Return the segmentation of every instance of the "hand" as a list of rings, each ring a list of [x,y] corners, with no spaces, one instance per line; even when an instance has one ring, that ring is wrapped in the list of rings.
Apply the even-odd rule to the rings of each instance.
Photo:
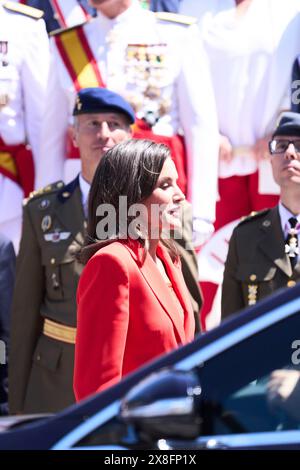
[[[224,162],[230,163],[233,158],[233,148],[228,138],[220,133],[219,150],[219,160],[226,161]]]
[[[268,135],[264,137],[259,139],[258,139],[253,147],[253,150],[257,161],[266,159],[270,158],[269,149],[269,145],[268,147],[269,142],[271,139],[271,135]]]
[[[210,237],[213,233],[214,231],[214,227],[212,223],[206,220],[198,218],[194,218],[193,221],[193,243],[195,247],[198,247],[204,244]]]
[[[300,371],[288,369],[274,370],[270,377],[270,379],[267,385],[267,398],[269,403],[284,410],[291,417],[300,421]]]

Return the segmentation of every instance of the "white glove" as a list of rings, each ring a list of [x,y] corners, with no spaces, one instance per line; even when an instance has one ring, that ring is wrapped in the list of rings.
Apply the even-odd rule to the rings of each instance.
[[[213,233],[214,231],[214,227],[212,223],[206,220],[198,218],[194,218],[193,221],[193,243],[195,247],[198,247],[204,244],[210,237]]]

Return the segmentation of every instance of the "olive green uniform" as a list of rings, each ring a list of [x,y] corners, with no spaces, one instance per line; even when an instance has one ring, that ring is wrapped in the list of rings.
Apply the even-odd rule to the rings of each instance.
[[[78,178],[66,186],[61,182],[49,186],[28,199],[25,203],[23,211],[23,228],[19,255],[17,261],[16,285],[12,311],[11,342],[9,365],[9,405],[11,413],[54,412],[63,408],[74,402],[73,387],[74,344],[52,338],[42,333],[45,318],[70,327],[76,327],[76,292],[79,276],[83,268],[74,258],[74,254],[82,245],[84,237],[84,217]]]
[[[275,208],[265,210],[248,217],[239,224],[234,230],[229,245],[229,249],[225,267],[222,291],[222,318],[223,318],[249,305],[253,305],[259,300],[271,294],[279,288],[294,286],[300,279],[300,263],[298,262],[293,270],[288,256],[285,252],[285,242],[277,205]]]

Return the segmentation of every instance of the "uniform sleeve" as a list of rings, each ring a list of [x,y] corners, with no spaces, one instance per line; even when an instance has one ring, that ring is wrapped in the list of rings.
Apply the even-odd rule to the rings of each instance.
[[[49,41],[43,20],[33,20],[30,25],[30,31],[27,31],[26,42],[24,46],[24,54],[22,72],[22,83],[24,99],[26,133],[30,144],[32,148],[36,168],[38,164],[39,146],[42,119],[44,114],[45,98],[49,67]]]
[[[178,94],[180,118],[184,133],[187,153],[189,194],[193,209],[193,216],[211,222],[215,221],[215,207],[217,195],[219,138],[216,107],[210,74],[208,59],[204,50],[198,29],[194,24],[187,31],[183,52],[183,63],[178,82]]]
[[[7,397],[8,393],[7,370],[8,369],[7,360],[9,345],[10,317],[10,313],[13,290],[15,275],[15,252],[12,243],[1,238],[0,257],[0,344],[0,414],[7,414]]]
[[[236,231],[234,230],[233,234],[230,241],[228,253],[225,266],[222,289],[221,314],[222,319],[232,314],[245,307],[244,302],[241,283],[236,279],[236,275],[238,264],[238,259],[236,247]]]
[[[64,179],[64,165],[66,150],[66,136],[68,127],[69,109],[68,98],[61,84],[59,69],[61,60],[55,44],[54,38],[51,39],[51,54],[49,75],[45,100],[45,107],[40,138],[39,155],[39,159],[36,174],[36,179],[35,186],[39,188],[58,180]]]
[[[90,260],[84,270],[79,283],[77,298],[78,307],[77,314],[77,333],[75,351],[74,389],[76,399],[80,400],[97,391],[105,389],[119,381],[122,376],[123,361],[126,344],[126,340],[129,321],[129,294],[128,275],[126,267],[121,261],[108,254],[100,254]]]
[[[40,314],[40,308],[44,292],[44,276],[41,257],[40,250],[34,228],[31,220],[28,206],[24,206],[22,235],[19,254],[17,259],[16,278],[12,309],[11,335],[10,346],[9,375],[9,403],[10,413],[21,413],[23,410],[23,406],[32,363],[32,358],[36,344],[42,328],[42,318]]]
[[[192,212],[191,205],[186,201],[184,201],[183,206],[182,233],[175,230],[174,239],[176,246],[180,254],[182,272],[185,282],[190,294],[196,323],[196,333],[200,331],[200,318],[199,314],[202,304],[202,297],[199,285],[198,263],[197,258],[192,241]]]
[[[0,300],[0,339],[4,341],[7,346],[9,337],[10,315],[11,303],[13,294],[13,290],[15,277],[15,254],[13,246],[11,242],[8,241],[3,243],[0,248],[0,293],[1,291]]]

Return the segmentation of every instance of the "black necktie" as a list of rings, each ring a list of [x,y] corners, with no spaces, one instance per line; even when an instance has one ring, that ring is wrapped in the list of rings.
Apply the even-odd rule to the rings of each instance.
[[[285,243],[285,251],[287,254],[289,256],[292,268],[293,270],[298,260],[299,247],[298,249],[298,237],[296,227],[298,223],[298,221],[295,217],[291,217],[288,221],[289,221],[290,227]]]

